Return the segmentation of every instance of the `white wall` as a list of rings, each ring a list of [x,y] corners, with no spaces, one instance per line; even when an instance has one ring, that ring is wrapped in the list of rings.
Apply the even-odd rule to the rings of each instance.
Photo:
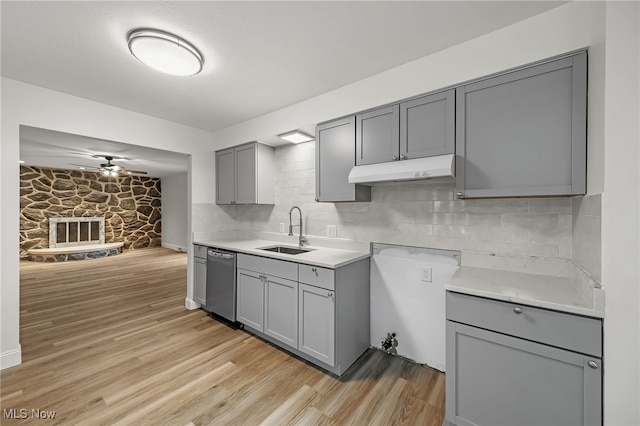
[[[190,181],[205,182],[214,180],[214,172],[211,166],[212,152],[209,146],[211,134],[201,130],[102,104],[9,79],[1,78],[2,120],[0,151],[0,199],[2,204],[0,210],[0,268],[2,272],[0,284],[0,297],[2,305],[1,318],[0,359],[2,369],[19,363],[21,358],[19,339],[19,256],[18,252],[19,236],[19,125],[26,125],[138,145],[191,154]],[[195,185],[187,189],[189,202],[213,202],[215,195],[206,185]],[[186,292],[189,299],[193,293],[190,284]]]
[[[640,131],[639,127],[640,105],[640,2],[609,2],[606,9],[606,40],[604,158],[605,176],[602,203],[602,279],[606,289],[605,322],[605,368],[604,373],[605,395],[605,425],[640,425],[640,266],[640,200]]]
[[[183,173],[161,178],[161,200],[162,204],[161,208],[162,216],[162,246],[176,250],[186,251],[189,245],[188,212],[188,196],[187,192],[188,184],[188,173]]]

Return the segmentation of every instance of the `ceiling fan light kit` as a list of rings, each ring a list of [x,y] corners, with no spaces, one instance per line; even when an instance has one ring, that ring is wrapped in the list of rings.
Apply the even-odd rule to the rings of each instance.
[[[121,166],[114,164],[110,162],[115,158],[123,159],[122,157],[118,157],[106,155],[94,155],[93,158],[104,158],[108,162],[100,165],[100,167],[94,167],[77,164],[69,163],[71,165],[78,166],[79,170],[96,169],[103,177],[117,177],[121,175],[144,175],[149,174],[145,171],[137,170],[129,170]]]
[[[145,64],[159,71],[169,74],[179,76],[189,76],[197,74],[202,70],[204,62],[204,58],[197,48],[187,41],[176,35],[160,30],[145,28],[139,28],[129,32],[127,36],[128,47],[133,56]]]

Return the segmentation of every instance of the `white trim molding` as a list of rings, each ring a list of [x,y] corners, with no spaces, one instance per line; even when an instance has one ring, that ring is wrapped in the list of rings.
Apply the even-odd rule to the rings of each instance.
[[[167,248],[180,252],[187,252],[187,248],[182,246],[172,244],[168,243],[162,242],[161,246]]]
[[[185,307],[190,310],[194,310],[199,308],[200,306],[200,304],[191,299],[187,297],[186,299],[185,297]]]
[[[21,353],[21,347],[19,344],[18,347],[0,354],[0,370],[2,370],[18,365],[22,364]]]

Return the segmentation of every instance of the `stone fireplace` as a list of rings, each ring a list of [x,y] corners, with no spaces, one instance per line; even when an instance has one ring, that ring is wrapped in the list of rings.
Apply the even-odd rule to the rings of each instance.
[[[104,231],[104,217],[53,217],[49,219],[49,248],[64,247],[86,245],[105,244]]]
[[[136,249],[161,245],[161,179],[141,176],[104,177],[100,173],[76,170],[48,169],[22,165],[20,171],[20,257],[25,259],[30,257],[29,250],[38,249],[61,248],[63,244],[76,245],[117,244],[124,250]],[[54,237],[49,229],[51,219],[55,225],[56,233]],[[89,238],[90,242],[82,242],[84,238]],[[96,226],[98,230],[98,240],[96,241]],[[96,220],[103,223],[95,225]]]

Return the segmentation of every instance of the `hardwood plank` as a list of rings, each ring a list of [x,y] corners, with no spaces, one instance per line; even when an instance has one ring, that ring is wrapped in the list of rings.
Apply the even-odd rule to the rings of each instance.
[[[148,424],[153,425],[282,425],[368,424],[383,425],[441,425],[444,414],[444,374],[373,349],[366,352],[344,376],[336,377],[242,330],[234,329],[211,318],[202,310],[189,311],[183,307],[186,294],[186,255],[163,248],[126,251],[117,256],[94,260],[59,263],[21,262],[21,341],[24,364],[1,371],[0,404],[2,410],[28,409],[27,419],[2,419],[2,425]],[[55,420],[41,420],[30,416],[32,408],[56,412]]]

